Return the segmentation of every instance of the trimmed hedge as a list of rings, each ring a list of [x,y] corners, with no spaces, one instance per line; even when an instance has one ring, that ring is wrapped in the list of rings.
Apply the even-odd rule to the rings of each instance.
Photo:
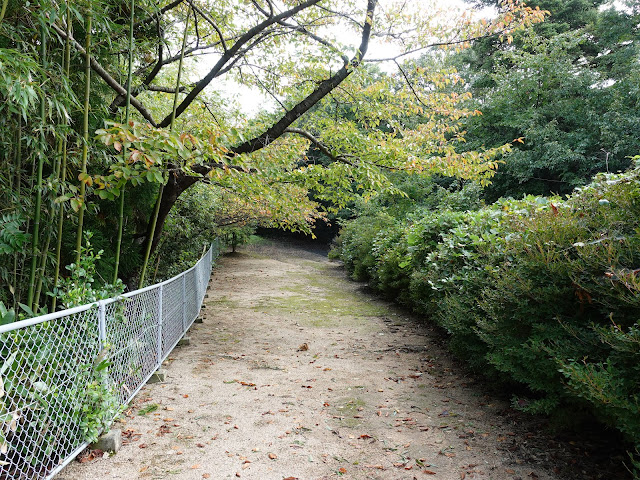
[[[492,205],[463,211],[452,208],[441,194],[438,208],[416,209],[398,218],[388,214],[392,206],[372,210],[343,226],[337,250],[354,279],[367,280],[374,289],[407,305],[430,321],[435,321],[449,333],[451,349],[475,367],[512,387],[514,406],[527,411],[552,414],[567,408],[597,417],[603,423],[619,430],[634,444],[640,445],[640,167],[623,174],[597,176],[592,183],[566,198],[526,197],[521,200],[501,200]]]

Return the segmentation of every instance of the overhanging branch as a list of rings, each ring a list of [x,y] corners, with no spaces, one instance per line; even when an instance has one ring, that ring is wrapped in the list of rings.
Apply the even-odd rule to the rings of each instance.
[[[313,144],[325,155],[335,162],[340,162],[345,163],[349,165],[354,166],[354,164],[343,156],[335,155],[329,150],[327,146],[323,144],[320,140],[309,132],[301,129],[295,128],[287,128],[284,133],[291,133],[299,135],[309,140]]]
[[[96,72],[105,82],[110,87],[117,93],[120,95],[126,95],[126,88],[113,78],[97,61],[93,56],[91,56],[90,63],[92,70]],[[157,125],[151,114],[140,101],[133,97],[130,100],[132,106],[137,109],[144,118],[156,128]],[[72,36],[69,36],[69,40],[76,50],[83,55],[87,55],[83,46],[78,43]],[[66,31],[62,29],[55,24],[52,24],[52,29],[64,40],[68,39]]]
[[[374,11],[378,0],[368,0],[366,17],[362,31],[361,42],[357,52],[349,62],[328,79],[321,82],[315,90],[290,110],[275,124],[262,134],[230,150],[236,155],[255,152],[268,145],[278,138],[301,116],[319,102],[346,79],[361,63],[368,49],[374,15]]]
[[[247,44],[273,24],[290,17],[320,2],[322,0],[306,0],[295,7],[272,17],[257,25],[251,28],[236,41],[222,56],[205,77],[201,79],[185,97],[176,110],[176,117],[182,114],[195,99],[205,87],[209,85],[213,79],[220,75],[221,71],[230,60]],[[171,120],[171,115],[169,115],[159,123],[160,128],[168,126]]]

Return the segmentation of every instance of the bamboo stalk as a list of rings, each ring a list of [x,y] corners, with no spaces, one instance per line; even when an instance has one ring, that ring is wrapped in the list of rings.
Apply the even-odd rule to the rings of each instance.
[[[151,247],[152,245],[159,212],[164,188],[164,183],[160,188],[152,216],[151,220],[150,231],[148,236],[143,265],[139,281],[139,288],[143,288],[146,271],[151,251]]]
[[[91,55],[90,49],[91,45],[91,39],[92,17],[90,10],[86,16],[86,30],[85,53],[86,60],[85,65],[85,80],[86,82],[84,96],[83,129],[83,144],[82,155],[81,174],[87,174],[87,168],[88,147],[89,137],[89,101],[90,97]],[[80,196],[81,202],[78,214],[78,225],[76,237],[76,266],[80,262],[82,242],[84,213],[86,204],[85,199],[86,185],[84,181],[80,182]]]
[[[56,287],[59,281],[62,245],[62,241],[64,217],[64,206],[60,203],[58,213],[57,234],[56,255],[54,275],[53,286]],[[67,11],[66,26],[67,37],[65,41],[63,65],[64,75],[68,79],[70,75],[70,43],[72,19],[68,0],[66,2]],[[68,149],[68,141],[66,133],[62,140],[62,155],[60,168],[61,194],[64,195],[65,191],[64,183],[66,180],[66,176]],[[57,298],[55,294],[52,298],[51,311],[55,311],[57,302]]]
[[[32,254],[27,304],[32,310],[34,306],[34,296],[36,288],[36,272],[38,268],[38,253],[40,229],[41,212],[43,181],[43,169],[45,156],[46,142],[44,131],[46,116],[46,100],[43,93],[40,100],[40,151],[38,152],[37,171],[36,194],[35,216],[34,220],[31,256]],[[40,56],[44,71],[47,69],[46,52],[47,47],[45,26],[42,24],[41,29]]]
[[[40,298],[42,289],[43,281],[45,277],[47,258],[47,254],[50,246],[51,234],[47,235],[45,233],[45,243],[40,255],[40,263],[38,267],[37,283],[34,298],[34,311],[38,311],[40,304]],[[50,230],[49,233],[53,233]]]
[[[181,78],[182,73],[184,56],[186,45],[188,30],[189,18],[191,11],[189,8],[187,15],[180,57],[179,61],[177,77],[176,86],[174,94],[174,99],[172,112],[170,122],[170,131],[173,132],[175,121],[177,109],[178,101],[178,96],[180,88]]]
[[[134,14],[135,4],[135,0],[131,0],[130,8],[131,12],[129,30],[128,72],[126,88],[125,117],[125,123],[128,127],[130,112],[130,106],[132,82],[133,47]],[[123,182],[120,192],[119,209],[118,233],[116,246],[115,263],[113,283],[117,282],[120,260],[124,221],[124,206],[126,182]],[[123,159],[126,159],[126,149],[123,147]]]
[[[15,179],[16,185],[15,189],[18,201],[21,199],[21,188],[22,178],[21,174],[22,166],[22,117],[20,114],[18,117],[17,139],[16,160],[16,168]],[[18,255],[17,251],[14,255],[14,265],[13,276],[14,280],[13,282],[15,290],[14,297],[14,309],[17,309],[20,298],[21,291],[21,282],[18,281]]]
[[[6,11],[8,4],[8,0],[4,0],[2,6],[2,8],[0,12],[0,23],[2,22],[6,13]]]
[[[150,231],[148,236],[143,265],[139,283],[139,288],[142,288],[144,284],[144,280],[148,264],[156,228],[158,216],[164,188],[164,184],[163,184],[158,195],[151,222]],[[188,33],[189,19],[191,11],[189,8],[187,15],[178,69],[172,114],[171,116],[170,131],[173,132],[177,108],[183,65],[183,61]]]

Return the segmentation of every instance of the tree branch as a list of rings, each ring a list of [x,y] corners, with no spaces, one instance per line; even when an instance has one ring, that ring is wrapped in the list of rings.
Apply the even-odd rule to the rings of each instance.
[[[216,64],[205,77],[201,79],[183,100],[177,108],[176,113],[176,117],[183,113],[199,94],[212,80],[218,76],[223,68],[240,50],[243,46],[269,27],[279,21],[292,16],[299,12],[308,8],[320,2],[322,0],[307,0],[293,8],[277,15],[251,28],[237,40],[237,42],[225,52]],[[169,125],[171,118],[169,115],[159,123],[159,127],[165,127]]]
[[[120,95],[126,96],[126,88],[116,81],[97,61],[92,55],[91,57],[90,67],[105,81],[105,83]],[[140,101],[132,97],[130,101],[132,106],[137,109],[144,118],[156,128],[157,125],[151,114]],[[83,55],[86,55],[85,49],[70,34],[69,39],[74,48]],[[50,24],[54,30],[63,40],[67,40],[67,35],[65,31],[59,27],[54,23]]]
[[[285,106],[279,98],[263,83],[253,69],[253,66],[247,64],[246,66],[251,69],[254,75],[255,80],[256,80],[262,89],[276,101],[285,112],[287,111],[286,107]]]
[[[392,57],[363,60],[368,63],[375,63],[391,61],[395,61],[405,56],[425,50],[430,48],[457,45],[469,42],[473,42],[482,39],[490,38],[504,34],[508,30],[504,29],[499,32],[472,37],[465,39],[437,42],[407,51]]]
[[[344,66],[328,79],[321,82],[317,88],[289,111],[276,123],[265,132],[259,136],[231,149],[232,153],[237,155],[241,154],[254,152],[268,145],[281,136],[285,131],[292,124],[302,115],[315,105],[347,78],[361,63],[368,49],[369,41],[371,33],[374,15],[374,11],[378,0],[368,0],[367,12],[361,38],[361,43],[357,52],[347,65]]]
[[[291,24],[284,21],[279,21],[278,24],[294,31],[300,32],[308,37],[338,53],[345,64],[348,64],[349,60],[347,56],[339,49],[329,41],[311,32],[304,26]],[[256,0],[252,0],[252,2],[260,12],[268,18],[273,17],[273,8],[270,13],[259,6]]]
[[[429,108],[421,99],[413,86],[412,82],[411,82],[406,73],[397,60],[394,60],[394,62],[402,74],[407,84],[408,85],[417,101],[426,108]]]
[[[320,140],[311,134],[311,133],[301,129],[295,128],[287,128],[283,133],[291,133],[296,134],[302,136],[307,139],[313,144],[325,155],[335,162],[342,162],[352,166],[356,166],[352,162],[348,160],[343,156],[337,156],[330,152],[327,146],[323,144]]]
[[[175,0],[168,4],[146,18],[134,24],[134,29],[137,29],[154,21],[158,19],[165,13],[181,4],[185,0]]]
[[[228,50],[224,37],[221,31],[217,25],[210,16],[203,11],[198,7],[195,4],[192,0],[188,0],[190,4],[194,10],[196,12],[205,20],[212,26],[217,33],[220,39],[220,42],[223,48],[224,52],[227,52]]]

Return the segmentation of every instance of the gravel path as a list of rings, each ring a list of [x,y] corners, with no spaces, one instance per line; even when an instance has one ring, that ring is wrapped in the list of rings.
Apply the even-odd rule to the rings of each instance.
[[[547,454],[534,446],[542,443],[533,428],[515,424],[508,406],[487,396],[472,379],[461,376],[434,335],[397,309],[362,292],[362,286],[346,279],[340,267],[317,252],[268,243],[222,258],[214,273],[204,311],[204,323],[194,325],[189,333],[191,345],[175,349],[166,363],[166,382],[145,386],[117,427],[122,428],[125,444],[118,455],[74,462],[57,477],[64,480],[99,479],[217,479],[240,478],[265,480],[378,479],[413,479],[564,480],[580,477],[554,474]]]

